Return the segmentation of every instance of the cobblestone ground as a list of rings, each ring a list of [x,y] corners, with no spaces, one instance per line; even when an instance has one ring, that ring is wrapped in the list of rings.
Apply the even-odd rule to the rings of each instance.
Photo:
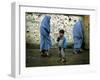
[[[40,54],[39,49],[27,49],[26,52],[26,67],[34,67],[39,66],[37,67],[42,66],[56,66],[60,65],[58,66],[63,65],[78,65],[89,64],[89,50],[83,50],[83,52],[79,54],[73,54],[72,50],[73,51],[72,49],[67,49],[65,50],[66,56],[66,61],[67,59],[66,63],[62,64],[64,63],[58,62],[59,57],[58,59],[58,53],[57,55],[58,51],[57,49],[51,49],[50,52],[51,56],[49,57],[41,57]]]

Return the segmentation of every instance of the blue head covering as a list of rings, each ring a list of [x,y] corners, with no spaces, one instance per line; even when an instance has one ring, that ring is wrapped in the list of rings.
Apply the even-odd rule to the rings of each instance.
[[[46,35],[50,33],[50,21],[51,17],[49,16],[45,16],[41,22],[40,29],[40,33]]]
[[[44,28],[50,27],[49,22],[50,24],[50,18],[52,17],[48,16],[44,16],[43,20],[42,20],[41,24]],[[43,25],[44,25],[45,26],[43,26]]]

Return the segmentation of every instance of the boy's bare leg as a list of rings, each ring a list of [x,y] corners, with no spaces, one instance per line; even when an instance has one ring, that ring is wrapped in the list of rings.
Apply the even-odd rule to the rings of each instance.
[[[64,59],[65,57],[65,53],[63,48],[61,48],[61,54]]]
[[[60,62],[61,60],[61,56],[62,58],[61,52],[61,48],[59,47],[58,54]]]
[[[61,52],[62,58],[62,62],[66,62],[65,53],[64,49],[62,47]]]
[[[61,48],[59,46],[58,51],[58,58],[57,62],[61,61],[62,56],[61,55]]]

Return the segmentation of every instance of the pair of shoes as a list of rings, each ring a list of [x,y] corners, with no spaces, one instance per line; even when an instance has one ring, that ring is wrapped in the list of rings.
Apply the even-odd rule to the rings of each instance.
[[[44,57],[49,57],[49,53],[48,52],[42,53],[44,52],[40,52],[41,56]]]

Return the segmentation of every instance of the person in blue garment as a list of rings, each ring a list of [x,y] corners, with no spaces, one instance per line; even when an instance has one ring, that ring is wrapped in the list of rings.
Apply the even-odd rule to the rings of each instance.
[[[58,55],[60,59],[58,59],[62,62],[66,62],[65,51],[66,46],[67,48],[67,41],[64,35],[64,30],[62,28],[59,32],[59,35],[57,39],[59,51]]]
[[[74,45],[74,49],[73,53],[75,53],[76,54],[81,52],[81,50],[83,39],[83,30],[82,21],[80,20],[78,20],[74,26],[73,29],[73,35]]]
[[[52,45],[50,35],[50,21],[51,17],[49,16],[44,16],[41,22],[40,27],[40,50],[41,56],[49,56],[49,49],[50,49]]]

